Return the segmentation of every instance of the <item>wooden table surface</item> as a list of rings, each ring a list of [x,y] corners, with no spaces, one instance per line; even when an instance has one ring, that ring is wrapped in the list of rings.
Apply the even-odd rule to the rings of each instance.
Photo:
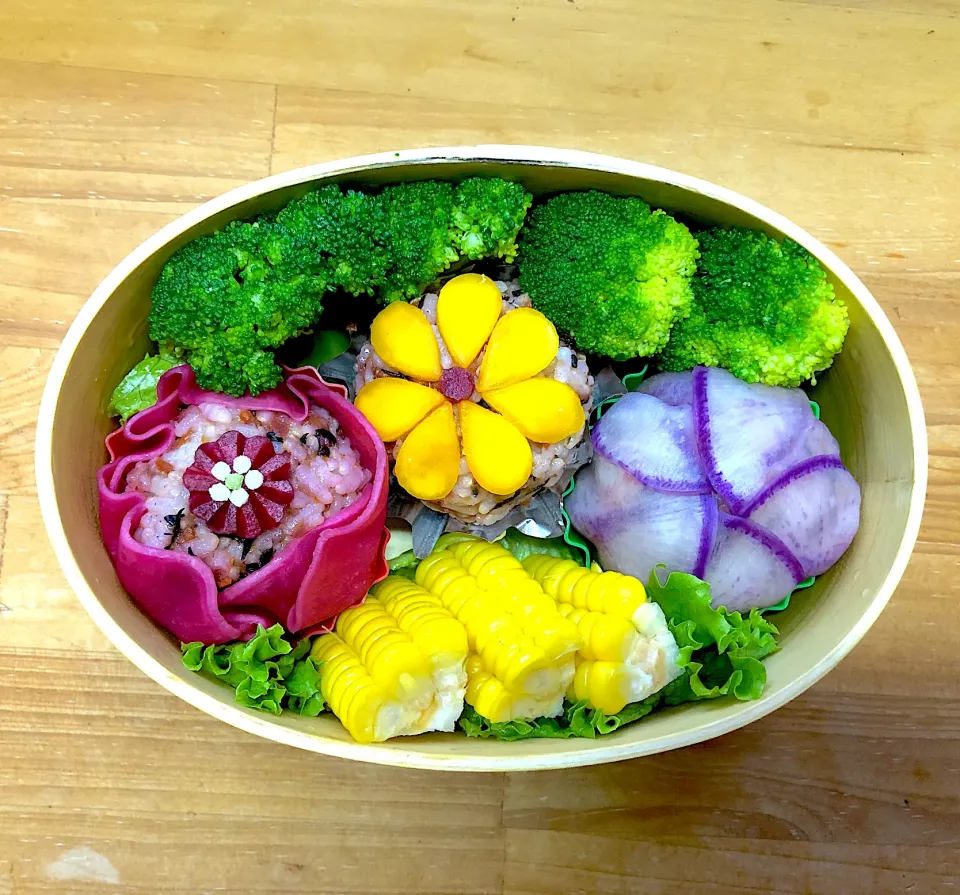
[[[677,893],[940,893],[960,888],[960,590],[953,578],[960,570],[960,4],[955,0],[669,0],[428,0],[356,2],[337,0],[1,0],[0,19],[0,895],[44,893],[608,893]],[[37,507],[32,460],[35,417],[44,379],[64,330],[97,282],[139,241],[201,201],[271,172],[369,151],[474,142],[535,143],[599,151],[664,165],[722,183],[776,208],[829,244],[861,275],[892,319],[915,365],[931,427],[931,483],[923,533],[907,574],[888,609],[853,655],[805,696],[746,730],[685,751],[600,768],[528,775],[450,775],[349,764],[263,742],[202,715],[152,683],[109,645],[71,594],[48,544]]]

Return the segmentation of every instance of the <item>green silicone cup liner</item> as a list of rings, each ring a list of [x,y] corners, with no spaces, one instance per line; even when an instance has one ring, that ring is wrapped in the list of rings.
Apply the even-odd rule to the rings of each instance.
[[[574,476],[562,494],[564,502],[560,508],[564,525],[563,539],[570,546],[583,553],[586,567],[590,567],[595,561],[592,548],[588,541],[581,536],[573,526],[565,507],[565,499],[575,490],[576,476]],[[762,610],[763,613],[778,612],[786,609],[789,605],[792,595],[798,591],[811,587],[816,581],[816,577],[810,577],[797,585],[780,603]],[[622,380],[628,393],[636,391],[645,377],[648,366],[638,372],[625,375]],[[613,405],[622,395],[616,395],[601,401],[592,412],[589,426],[591,430],[606,409]],[[810,405],[815,418],[819,420],[821,416],[820,406],[811,399]]]

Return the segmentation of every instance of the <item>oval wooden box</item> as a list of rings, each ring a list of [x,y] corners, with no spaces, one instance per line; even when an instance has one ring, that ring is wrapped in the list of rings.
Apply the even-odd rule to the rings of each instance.
[[[864,285],[831,251],[790,221],[745,197],[703,181],[665,169],[604,156],[539,147],[477,146],[384,153],[293,170],[238,188],[189,212],[143,243],[111,272],[80,310],[54,362],[41,405],[36,450],[39,496],[48,531],[66,576],[95,622],[127,657],[154,680],[194,706],[238,728],[278,742],[340,757],[407,767],[468,771],[549,769],[594,764],[656,753],[706,740],[752,723],[800,694],[836,665],[865,634],[897,586],[917,537],[926,487],[927,447],[922,408],[913,373],[891,325]],[[718,700],[668,710],[599,740],[536,740],[511,744],[436,734],[371,745],[356,745],[334,718],[276,717],[234,705],[230,691],[184,669],[177,643],[143,616],[120,587],[98,533],[94,472],[105,460],[103,440],[113,425],[105,410],[113,387],[146,350],[150,290],[165,261],[182,244],[228,223],[278,209],[291,199],[327,181],[362,187],[429,178],[458,180],[476,174],[520,180],[534,194],[590,188],[638,197],[703,224],[744,225],[795,239],[820,259],[850,310],[851,326],[845,349],[814,391],[826,421],[841,444],[844,460],[863,487],[862,527],[843,560],[775,618],[782,631],[782,650],[767,660],[768,684],[760,701]]]

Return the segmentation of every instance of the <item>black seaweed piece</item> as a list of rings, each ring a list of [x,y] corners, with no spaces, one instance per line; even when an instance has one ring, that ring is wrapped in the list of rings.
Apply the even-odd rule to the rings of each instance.
[[[169,550],[173,547],[179,535],[182,521],[185,512],[185,508],[181,508],[176,514],[169,514],[164,517],[165,521],[171,526],[171,536],[170,541],[165,549]]]
[[[324,428],[317,429],[315,434],[319,442],[322,439],[331,445],[335,445],[337,442],[336,436],[328,430]]]
[[[318,446],[318,455],[321,457],[326,458],[330,456],[330,448],[326,444],[320,443]]]
[[[579,363],[577,354],[575,352],[571,352],[571,369],[577,369]]]
[[[251,548],[255,538],[244,538],[238,535],[230,533],[225,533],[219,536],[226,537],[230,539],[241,543],[242,547],[241,559],[245,558]]]
[[[273,557],[274,552],[273,548],[268,547],[261,553],[259,561],[246,565],[245,574],[249,574],[258,570],[267,564]]]
[[[273,431],[269,431],[266,435],[269,441],[275,445],[282,445],[283,439]]]
[[[305,433],[300,436],[299,440],[301,444],[305,446],[310,433]]]

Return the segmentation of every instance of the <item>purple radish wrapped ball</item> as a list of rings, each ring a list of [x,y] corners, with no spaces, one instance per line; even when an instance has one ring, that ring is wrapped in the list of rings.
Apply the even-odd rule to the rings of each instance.
[[[777,605],[804,579],[822,574],[840,559],[855,537],[860,521],[860,488],[840,459],[839,445],[824,424],[815,417],[804,391],[745,383],[722,369],[699,367],[690,372],[658,374],[609,409],[593,429],[594,463],[581,473],[565,505],[573,526],[595,544],[601,565],[646,580],[656,565],[695,575],[711,585],[713,606],[740,611]]]

